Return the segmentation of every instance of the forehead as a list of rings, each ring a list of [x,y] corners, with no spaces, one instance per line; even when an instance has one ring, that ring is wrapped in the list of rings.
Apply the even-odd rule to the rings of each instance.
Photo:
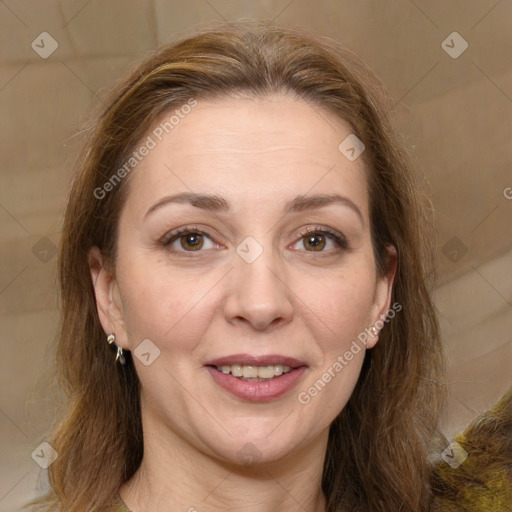
[[[286,202],[287,198],[298,194],[341,192],[359,203],[361,210],[367,211],[366,176],[362,157],[350,162],[338,149],[339,144],[351,134],[350,125],[336,116],[302,100],[284,95],[262,97],[231,97],[215,100],[200,100],[190,109],[174,109],[163,116],[147,134],[154,146],[132,172],[127,200],[134,207],[146,205],[157,197],[176,192],[218,193],[242,202],[248,198],[266,198]]]

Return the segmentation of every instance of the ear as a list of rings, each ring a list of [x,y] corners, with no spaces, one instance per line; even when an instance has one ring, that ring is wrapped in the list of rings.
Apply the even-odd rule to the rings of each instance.
[[[128,349],[126,331],[122,303],[116,279],[106,267],[101,252],[96,246],[90,249],[88,256],[88,262],[95,294],[97,309],[100,322],[106,334],[114,333],[116,336],[116,345]]]
[[[379,332],[369,335],[366,347],[369,349],[374,347],[378,341],[379,337],[379,333],[382,328],[390,307],[393,287],[397,266],[397,252],[395,247],[391,245],[386,248],[387,252],[386,261],[386,272],[382,275],[377,276],[370,326],[375,327]]]

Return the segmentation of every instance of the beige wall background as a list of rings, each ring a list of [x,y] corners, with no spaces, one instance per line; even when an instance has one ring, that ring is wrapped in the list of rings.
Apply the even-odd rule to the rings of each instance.
[[[435,293],[450,362],[450,401],[443,430],[449,438],[490,405],[512,384],[512,267],[511,263],[512,173],[512,70],[510,65],[512,2],[508,0],[403,0],[387,1],[283,0],[269,1],[186,0],[4,0],[0,2],[0,135],[2,143],[0,175],[0,314],[2,326],[0,368],[0,512],[15,512],[26,498],[35,495],[37,479],[47,472],[36,463],[48,426],[54,415],[54,402],[48,386],[52,348],[58,320],[55,255],[73,161],[80,141],[76,134],[91,109],[101,102],[106,90],[133,59],[197,26],[216,19],[263,18],[303,26],[340,41],[360,55],[380,76],[394,99],[393,121],[406,139],[436,210],[441,285]]]

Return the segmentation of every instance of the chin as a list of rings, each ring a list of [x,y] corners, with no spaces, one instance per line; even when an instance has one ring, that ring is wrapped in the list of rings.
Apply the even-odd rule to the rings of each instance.
[[[244,434],[234,435],[232,437],[226,436],[221,443],[216,443],[212,441],[210,445],[211,449],[219,459],[231,465],[243,467],[262,467],[283,461],[297,452],[310,436],[306,435],[299,437],[296,429],[288,432],[286,428],[281,431],[283,424],[275,423],[272,428],[264,431],[256,432],[249,431]]]

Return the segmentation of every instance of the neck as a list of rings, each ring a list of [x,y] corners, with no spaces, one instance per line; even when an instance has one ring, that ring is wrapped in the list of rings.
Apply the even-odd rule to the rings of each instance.
[[[230,511],[239,509],[245,512],[283,512],[300,510],[304,512],[325,512],[325,499],[321,489],[321,480],[327,440],[327,432],[318,439],[277,461],[256,464],[252,467],[239,465],[219,460],[202,452],[173,432],[162,426],[156,433],[152,424],[151,435],[147,436],[148,428],[144,429],[144,456],[139,468],[132,478],[120,488],[120,496],[132,512],[166,512],[170,509],[192,512],[202,512],[206,510]]]

